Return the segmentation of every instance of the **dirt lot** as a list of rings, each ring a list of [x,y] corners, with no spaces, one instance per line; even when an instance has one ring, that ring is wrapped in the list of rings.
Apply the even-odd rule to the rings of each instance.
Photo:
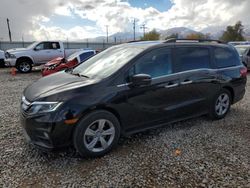
[[[31,83],[41,77],[39,72],[35,72],[28,74],[18,74],[14,77],[10,75],[10,69],[0,69],[0,182],[0,187],[55,187],[60,185],[60,187],[250,187],[250,80],[248,83],[247,93],[242,101],[232,107],[231,111],[225,119],[218,121],[210,121],[206,117],[202,117],[170,125],[164,128],[153,130],[143,133],[134,135],[128,138],[122,138],[118,147],[109,154],[102,158],[88,160],[79,158],[72,148],[66,151],[54,153],[43,153],[29,145],[25,141],[19,121],[19,104],[23,89]]]

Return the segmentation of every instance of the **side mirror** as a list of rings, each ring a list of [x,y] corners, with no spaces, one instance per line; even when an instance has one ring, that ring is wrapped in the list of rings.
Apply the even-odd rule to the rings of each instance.
[[[152,80],[151,76],[147,74],[138,74],[131,77],[132,86],[134,87],[145,86],[146,86],[150,85]]]

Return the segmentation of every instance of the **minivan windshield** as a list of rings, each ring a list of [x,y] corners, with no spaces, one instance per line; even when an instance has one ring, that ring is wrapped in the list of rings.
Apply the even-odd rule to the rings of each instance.
[[[101,79],[106,78],[113,74],[114,73],[129,61],[141,52],[143,51],[143,48],[136,47],[132,46],[117,46],[109,48],[108,49],[94,56],[86,61],[82,64],[73,69],[72,74],[92,78],[97,78]]]

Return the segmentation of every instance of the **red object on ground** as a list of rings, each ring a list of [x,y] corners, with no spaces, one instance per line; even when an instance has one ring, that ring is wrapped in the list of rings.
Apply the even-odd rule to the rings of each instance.
[[[12,67],[11,70],[11,75],[14,76],[16,75],[16,68]]]
[[[59,57],[59,58],[54,59],[45,64],[44,67],[42,71],[42,76],[46,76],[60,71],[64,70],[68,68],[71,68],[78,64],[77,58],[71,59],[73,60],[68,61],[63,58]]]

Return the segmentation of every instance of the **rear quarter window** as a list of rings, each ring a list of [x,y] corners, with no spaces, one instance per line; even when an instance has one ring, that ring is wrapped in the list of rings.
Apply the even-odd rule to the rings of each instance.
[[[176,48],[175,57],[175,59],[178,73],[179,72],[191,70],[207,68],[210,68],[210,52],[208,48],[198,47],[178,47],[180,48]]]
[[[214,55],[216,66],[219,68],[223,68],[230,67],[238,65],[240,65],[239,55],[234,51],[226,48],[215,48],[214,51]]]

